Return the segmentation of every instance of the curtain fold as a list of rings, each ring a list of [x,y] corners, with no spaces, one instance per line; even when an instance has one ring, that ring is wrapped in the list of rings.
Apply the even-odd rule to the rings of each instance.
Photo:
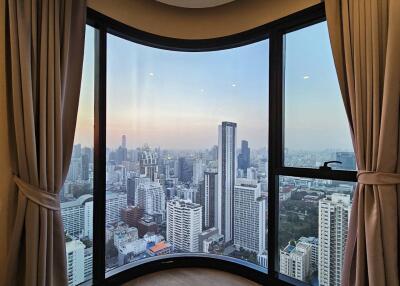
[[[83,60],[86,13],[86,0],[8,0],[9,52],[11,56],[9,60],[9,70],[11,74],[11,91],[8,95],[12,108],[12,127],[15,131],[17,163],[14,180],[18,188],[17,210],[10,242],[5,285],[67,285],[67,281],[64,232],[61,218],[59,193],[68,171],[72,150],[79,99]]]
[[[342,276],[342,285],[388,285],[399,286],[400,220],[400,19],[400,0],[325,0],[325,6],[332,50],[340,86],[351,130],[358,168],[358,184],[354,194]]]

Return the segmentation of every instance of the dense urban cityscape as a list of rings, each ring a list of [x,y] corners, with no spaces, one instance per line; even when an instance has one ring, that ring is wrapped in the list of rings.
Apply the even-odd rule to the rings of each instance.
[[[223,121],[218,128],[217,145],[201,150],[171,150],[147,145],[133,149],[127,149],[127,135],[121,135],[121,145],[115,149],[107,148],[106,183],[106,271],[113,271],[126,264],[156,256],[189,252],[198,252],[229,256],[267,268],[267,239],[268,157],[267,148],[256,150],[250,149],[251,143],[243,139],[237,147],[237,123]],[[280,269],[281,273],[315,285],[340,285],[340,276],[354,184],[349,182],[291,177],[279,177],[280,218],[279,229]],[[69,172],[62,191],[62,214],[65,230],[69,285],[76,285],[91,278],[92,263],[93,215],[93,149],[76,144],[73,151]],[[285,165],[315,168],[330,160],[342,161],[341,169],[355,170],[354,153],[331,150],[314,152],[306,151],[294,151],[285,149]]]

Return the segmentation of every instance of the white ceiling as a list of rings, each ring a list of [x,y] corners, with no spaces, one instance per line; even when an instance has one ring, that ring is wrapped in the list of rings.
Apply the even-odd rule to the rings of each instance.
[[[179,7],[186,8],[206,8],[213,7],[225,4],[231,2],[235,1],[233,0],[155,0],[157,1],[166,4]]]

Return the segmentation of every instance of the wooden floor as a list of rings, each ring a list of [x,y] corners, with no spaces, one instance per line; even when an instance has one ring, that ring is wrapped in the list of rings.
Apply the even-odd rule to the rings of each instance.
[[[202,268],[179,268],[175,269],[161,271],[143,276],[124,284],[124,286],[204,286],[259,286],[260,284],[255,283],[240,276],[217,270]]]

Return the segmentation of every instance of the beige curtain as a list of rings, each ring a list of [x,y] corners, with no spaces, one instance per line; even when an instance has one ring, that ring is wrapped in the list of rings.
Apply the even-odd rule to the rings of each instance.
[[[341,90],[351,129],[358,167],[358,185],[354,195],[341,285],[358,285],[395,286],[399,285],[400,217],[400,78],[400,0],[325,0],[325,4],[332,49]]]
[[[17,154],[16,160],[18,165],[14,178],[18,189],[17,212],[11,237],[7,266],[7,275],[5,285],[67,285],[66,264],[64,234],[60,210],[59,193],[68,170],[72,150],[79,97],[83,60],[86,7],[85,0],[8,0],[9,47],[10,61],[9,71],[11,75],[11,91],[8,95],[12,106],[12,125],[9,129],[14,129]]]

